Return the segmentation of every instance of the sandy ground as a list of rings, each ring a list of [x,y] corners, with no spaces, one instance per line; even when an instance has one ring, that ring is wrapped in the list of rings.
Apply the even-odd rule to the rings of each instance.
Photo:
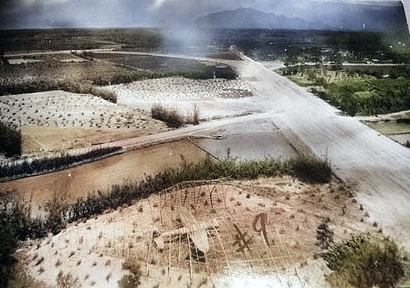
[[[140,201],[129,207],[122,207],[89,220],[71,225],[56,236],[51,236],[38,243],[31,242],[22,250],[29,273],[38,280],[54,286],[59,273],[70,274],[85,287],[117,287],[117,283],[127,271],[121,267],[127,258],[139,264],[142,277],[140,287],[246,287],[251,283],[257,283],[259,287],[316,287],[324,285],[324,273],[328,271],[322,259],[314,259],[314,255],[322,250],[316,244],[316,227],[326,220],[334,235],[335,242],[345,238],[351,233],[373,230],[366,217],[344,186],[335,181],[325,185],[309,185],[288,177],[280,177],[227,183],[211,182],[200,185],[185,183]],[[244,240],[238,240],[240,233],[244,233]],[[261,220],[261,214],[267,220]]]
[[[357,182],[359,186],[356,197],[358,201],[368,210],[371,217],[382,226],[384,232],[395,237],[404,245],[410,249],[410,216],[408,206],[410,199],[410,183],[408,173],[410,166],[410,150],[369,128],[354,118],[341,116],[336,109],[312,95],[283,77],[271,72],[258,63],[248,60],[242,72],[260,79],[257,89],[270,107],[271,119],[282,131],[288,129],[298,137],[316,156],[329,159],[336,174],[343,179]]]

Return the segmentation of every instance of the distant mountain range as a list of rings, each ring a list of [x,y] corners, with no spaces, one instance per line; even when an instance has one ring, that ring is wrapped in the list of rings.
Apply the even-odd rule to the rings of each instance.
[[[201,27],[210,28],[246,29],[253,28],[290,29],[326,29],[331,28],[322,22],[309,22],[299,18],[290,18],[282,15],[278,15],[271,13],[267,13],[249,8],[241,8],[231,11],[224,11],[210,14],[195,21],[196,25]]]
[[[366,5],[347,3],[331,3],[321,2],[319,7],[316,1],[306,12],[311,19],[304,19],[296,17],[289,17],[272,13],[267,13],[250,8],[241,8],[234,10],[217,12],[195,19],[195,25],[199,27],[212,29],[217,28],[240,29],[260,28],[267,29],[301,29],[324,30],[383,31],[387,32],[407,27],[404,11],[402,5]],[[312,21],[312,15],[317,19]]]

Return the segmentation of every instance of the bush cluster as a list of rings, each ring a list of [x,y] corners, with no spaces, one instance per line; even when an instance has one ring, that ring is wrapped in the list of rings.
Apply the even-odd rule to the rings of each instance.
[[[297,77],[289,76],[292,80],[303,86],[318,86],[321,88],[313,87],[311,91],[334,106],[351,116],[360,115],[372,115],[383,114],[406,110],[410,109],[410,84],[409,79],[410,73],[410,69],[407,65],[385,68],[367,66],[358,68],[343,68],[343,71],[337,71],[338,76],[336,81],[327,81],[322,75],[327,74],[328,68],[322,67],[314,67],[303,65],[289,67],[282,71],[287,75],[299,74]]]
[[[328,183],[331,179],[332,175],[332,171],[330,165],[327,161],[319,160],[314,158],[304,157],[299,157],[291,160],[291,165],[295,176],[301,180],[305,182],[312,183]]]
[[[372,115],[383,114],[406,110],[410,109],[410,86],[409,79],[404,78],[402,79],[382,79],[368,80],[346,81],[338,83],[331,83],[325,91],[319,95],[322,98],[343,111],[352,116],[359,115]]]
[[[184,125],[184,117],[180,112],[175,109],[172,108],[168,109],[159,104],[156,104],[152,106],[151,110],[151,114],[152,118],[162,121],[166,123],[168,127],[174,128],[178,128]]]
[[[82,163],[86,161],[93,161],[120,152],[122,148],[120,147],[109,147],[94,150],[83,154],[77,155],[70,155],[52,158],[32,159],[25,159],[25,160],[16,162],[13,164],[4,165],[0,166],[0,180],[11,179],[32,175],[54,171],[67,168],[73,165],[78,163]]]
[[[29,82],[15,83],[11,83],[3,85],[0,85],[0,95],[19,94],[40,92],[44,91],[61,90],[68,92],[84,94],[91,94],[113,103],[117,103],[117,97],[115,93],[92,85],[90,84],[82,83],[74,81],[70,82],[61,81],[49,80],[34,79]]]
[[[383,236],[366,233],[367,234],[352,235],[351,238],[341,243],[334,245],[330,251],[323,255],[323,257],[327,263],[328,267],[333,271],[328,277],[330,284],[334,287],[350,287],[365,288],[376,287],[387,288],[394,287],[404,275],[404,271],[398,248],[394,241]]]
[[[10,157],[16,155],[21,155],[21,146],[22,140],[21,131],[8,124],[1,122],[0,123],[0,153],[5,153],[5,157]]]

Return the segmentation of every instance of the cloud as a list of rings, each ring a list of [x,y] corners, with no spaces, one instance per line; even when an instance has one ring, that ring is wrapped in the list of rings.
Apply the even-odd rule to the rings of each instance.
[[[55,27],[55,25],[64,25],[64,27],[95,27],[130,26],[165,26],[191,23],[195,19],[211,13],[226,10],[232,10],[242,7],[251,7],[269,13],[281,14],[292,17],[314,18],[319,11],[313,11],[313,7],[319,7],[313,3],[330,2],[340,2],[353,1],[367,4],[367,0],[0,0],[0,28],[40,28]],[[372,0],[379,1],[395,3],[395,0]],[[306,6],[309,12],[303,12]]]
[[[167,0],[155,0],[153,5],[152,7],[153,9],[157,9],[161,7]]]

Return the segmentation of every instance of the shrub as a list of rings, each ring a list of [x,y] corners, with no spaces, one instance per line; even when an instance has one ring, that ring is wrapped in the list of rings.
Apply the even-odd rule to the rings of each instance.
[[[184,125],[184,117],[177,110],[173,109],[167,109],[163,107],[163,106],[159,104],[156,104],[152,106],[151,110],[151,114],[153,118],[164,122],[170,127],[174,128],[178,128]]]
[[[327,263],[327,265],[333,272],[327,277],[330,284],[334,287],[351,287],[366,288],[376,286],[383,288],[395,287],[398,282],[404,275],[403,265],[400,260],[399,251],[397,246],[394,241],[379,234],[373,234],[368,233],[364,234],[354,235],[351,238],[341,243],[334,245],[330,251],[322,256]]]
[[[0,122],[0,153],[5,153],[6,157],[9,157],[15,155],[21,155],[21,146],[22,140],[21,131],[18,130],[14,127],[9,124],[7,124]]]
[[[125,274],[118,282],[118,287],[121,288],[137,288],[140,284],[139,279],[137,279],[134,275],[130,274]]]
[[[331,246],[330,245],[334,243],[333,237],[334,235],[333,231],[330,230],[327,223],[325,222],[324,222],[317,227],[316,232],[316,238],[318,241],[316,244],[322,249],[327,249]]]
[[[89,162],[104,158],[121,152],[122,148],[118,146],[103,148],[92,150],[83,154],[75,155],[67,155],[59,157],[52,158],[34,159],[33,160],[27,159],[22,162],[15,163],[12,165],[6,165],[0,166],[0,182],[3,180],[19,178],[19,177],[59,170],[74,166],[85,162]]]
[[[199,108],[197,104],[195,103],[193,106],[193,123],[194,125],[198,125],[200,121],[199,120]]]
[[[71,273],[64,274],[63,271],[60,271],[57,276],[56,280],[57,284],[57,288],[80,288],[82,287],[78,278],[74,278]]]
[[[302,181],[310,183],[328,183],[331,179],[332,175],[332,171],[329,163],[330,162],[302,156],[291,160],[291,165],[295,176]]]
[[[135,288],[139,286],[140,284],[140,279],[142,272],[141,274],[140,265],[136,263],[135,259],[126,259],[122,266],[123,269],[128,270],[132,273],[124,275],[118,283],[119,288]]]

